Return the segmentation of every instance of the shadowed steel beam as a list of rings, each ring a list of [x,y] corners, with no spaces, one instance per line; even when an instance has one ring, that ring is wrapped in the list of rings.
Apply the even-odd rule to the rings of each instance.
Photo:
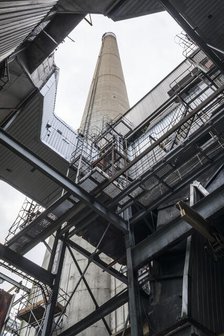
[[[57,205],[60,205],[64,200],[68,199],[68,195],[66,193],[52,205],[44,211],[28,225],[23,229],[16,234],[7,242],[7,246],[21,254],[25,254],[40,242],[46,239],[60,227],[64,222],[69,220],[72,217],[77,214],[78,211],[84,207],[84,204],[77,204],[68,210],[54,221],[49,218],[48,214],[52,212],[56,209]],[[38,234],[34,237],[33,237],[23,245],[22,243],[16,250],[12,247],[14,243],[18,243],[19,239],[20,239],[27,235],[31,232],[36,230],[35,229],[46,217],[50,224],[43,230]]]
[[[109,300],[94,311],[83,319],[77,323],[60,334],[58,335],[61,336],[73,336],[77,335],[82,331],[86,329],[90,326],[109,314],[123,305],[128,301],[128,291],[126,290],[121,293],[117,294],[116,296]]]
[[[8,282],[9,283],[10,283],[14,286],[24,291],[29,294],[31,291],[31,289],[23,285],[21,281],[21,283],[16,281],[8,276],[0,272],[0,279],[1,279]]]
[[[112,213],[88,194],[87,192],[83,190],[77,185],[72,182],[66,177],[40,158],[18,142],[1,129],[0,132],[0,143],[2,144],[30,164],[35,167],[45,175],[69,192],[76,196],[79,200],[83,202],[91,208],[102,217],[112,224],[114,226],[120,230],[125,233],[127,232],[126,223],[118,216]]]
[[[151,235],[133,248],[133,267],[137,269],[150,260],[151,260],[160,254],[166,249],[178,242],[184,238],[190,235],[193,229],[190,225],[185,222],[182,218],[178,218],[178,219],[165,225],[164,227]],[[197,203],[193,208],[196,212],[204,218],[207,219],[212,216],[223,210],[224,206],[224,185],[223,185]]]
[[[215,238],[211,233],[211,227],[208,222],[207,220],[206,220],[194,210],[185,203],[183,201],[179,201],[177,204],[177,208],[180,210],[180,214],[182,218],[196,230],[207,239],[212,242],[216,241],[215,240]]]
[[[122,274],[115,269],[113,269],[103,261],[96,255],[94,256],[88,251],[83,248],[71,240],[68,240],[67,242],[70,246],[83,255],[88,259],[89,259],[94,263],[105,271],[113,276],[122,282],[126,284],[128,283],[127,277]]]
[[[53,274],[47,271],[41,267],[26,258],[15,252],[6,246],[0,244],[0,259],[4,260],[5,261],[11,265],[14,266],[23,272],[32,277],[36,280],[40,282],[49,286],[52,286],[54,277]]]

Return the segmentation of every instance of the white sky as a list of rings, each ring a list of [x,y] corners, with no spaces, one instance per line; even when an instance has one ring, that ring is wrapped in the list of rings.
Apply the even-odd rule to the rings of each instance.
[[[82,21],[69,36],[76,42],[73,42],[68,38],[60,45],[56,53],[56,63],[60,70],[58,90],[56,105],[56,114],[73,128],[78,129],[81,118],[98,55],[100,48],[102,35],[106,32],[111,31],[116,33],[130,104],[132,106],[183,60],[182,51],[181,47],[175,43],[175,35],[181,32],[181,29],[166,12],[162,13],[114,23],[114,22],[102,16],[96,15],[92,16],[93,26],[90,26],[86,21]],[[25,197],[4,183],[0,181],[0,202],[1,226],[0,241],[3,242],[9,228],[15,219]],[[32,257],[40,254],[33,252]],[[34,258],[40,262],[40,256],[38,259]]]

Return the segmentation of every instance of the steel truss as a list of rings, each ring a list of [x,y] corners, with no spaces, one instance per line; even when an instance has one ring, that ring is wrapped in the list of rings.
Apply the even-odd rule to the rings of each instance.
[[[190,235],[193,229],[183,218],[179,218],[166,224],[162,229],[151,233],[142,241],[136,243],[135,234],[136,224],[172,194],[191,183],[193,178],[215,164],[215,160],[224,158],[224,138],[221,128],[223,124],[223,95],[224,87],[222,78],[220,86],[214,85],[214,75],[210,79],[209,90],[212,85],[212,93],[192,109],[188,107],[187,113],[166,132],[156,139],[135,158],[128,159],[122,154],[116,158],[114,145],[105,149],[112,148],[112,152],[106,152],[109,157],[110,164],[105,165],[105,171],[111,173],[110,179],[106,179],[105,174],[101,174],[103,182],[90,194],[79,185],[63,175],[19,143],[4,131],[0,129],[0,143],[63,188],[65,192],[59,199],[7,242],[7,246],[0,245],[0,258],[50,288],[50,293],[44,305],[44,317],[37,336],[51,336],[55,328],[59,326],[66,309],[81,281],[83,281],[95,306],[96,310],[59,335],[64,336],[74,336],[101,319],[109,335],[111,331],[104,317],[129,301],[129,317],[132,336],[143,336],[143,329],[142,312],[143,308],[142,289],[146,281],[140,281],[140,268],[148,266],[150,261],[162,254],[168,249]],[[84,275],[92,262],[128,286],[125,290],[103,304],[99,306]],[[74,287],[73,292],[56,317],[55,310],[58,302],[61,276],[66,248],[68,250],[78,271],[80,278]],[[124,254],[117,259],[127,265],[127,276],[113,267],[115,260],[110,264],[103,262],[100,257],[103,244],[111,227],[119,232],[121,241],[126,243]],[[198,218],[195,213],[207,220],[223,209],[224,189],[223,183],[219,188],[208,195],[193,206],[192,217]],[[72,236],[80,233],[84,229],[89,229],[91,222],[87,217],[93,211],[95,220],[103,219],[103,230],[92,254],[71,240]],[[57,230],[47,271],[21,256],[38,243],[45,239]],[[173,170],[180,168],[172,163],[177,161],[183,152],[196,157],[200,164],[192,173],[188,172],[176,180],[172,177]],[[142,205],[137,213],[132,214],[133,206],[140,203],[149,190],[143,184],[153,177],[157,179],[159,185],[167,188],[163,195],[151,200],[146,206]],[[154,153],[159,153],[159,159],[154,165],[145,171],[136,179],[130,177],[131,169],[144,158]],[[141,125],[140,132],[168,108],[180,95],[182,88],[171,99],[152,116],[147,125]],[[111,202],[100,197],[102,193],[108,186],[116,187],[120,191]],[[81,270],[73,253],[73,249],[85,256],[88,261],[85,270]],[[114,126],[110,124],[108,133],[104,131],[102,138],[97,141],[104,143],[109,133],[108,140],[109,145]],[[136,134],[129,126],[127,135],[129,144],[135,140]],[[34,228],[41,227],[44,222],[45,230],[39,231],[36,237],[30,236]],[[54,213],[67,203],[66,211],[57,217]],[[200,148],[197,144],[209,134],[209,138]],[[23,246],[19,239],[25,236],[28,241]],[[139,188],[141,191],[136,197],[131,193]],[[76,223],[69,220],[80,213]],[[191,86],[202,77],[192,78]],[[127,202],[120,203],[125,197],[129,197]],[[102,164],[100,156],[95,164]],[[115,171],[117,162],[119,162],[119,170]],[[101,151],[104,159],[105,152]],[[123,177],[122,183],[118,179]],[[86,214],[80,211],[87,210]]]

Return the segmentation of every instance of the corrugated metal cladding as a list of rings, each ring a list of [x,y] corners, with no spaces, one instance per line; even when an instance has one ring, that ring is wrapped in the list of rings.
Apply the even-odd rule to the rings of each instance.
[[[190,314],[192,318],[216,334],[224,333],[224,312],[223,308],[224,296],[224,262],[223,258],[215,260],[211,252],[207,251],[205,248],[206,240],[200,235],[195,233],[192,238],[190,268],[190,276],[189,278],[191,282],[190,287]]]
[[[56,183],[53,182],[48,178],[44,176],[28,164],[20,159],[15,155],[9,152],[8,150],[1,147],[0,150],[0,158],[1,162],[0,169],[0,175],[2,179],[6,181],[11,185],[16,186],[16,188],[41,204],[46,206],[60,196],[61,190]],[[54,151],[41,142],[40,137],[40,131],[42,118],[43,104],[43,96],[38,92],[20,112],[7,130],[11,136],[12,136],[27,148],[61,172],[62,174],[66,174],[68,163]]]
[[[150,14],[163,11],[164,9],[162,5],[156,0],[147,0],[149,1],[141,0],[131,0],[127,1],[121,1],[116,4],[115,5],[107,15],[116,21],[139,16],[144,15]]]
[[[29,0],[18,1],[1,1],[0,4],[0,61],[1,61],[12,53],[24,40],[37,25],[41,21],[42,21],[47,14],[57,2],[57,0],[37,0],[33,1]]]
[[[57,85],[55,74],[53,74],[41,91],[41,92],[44,97],[43,111],[43,115],[41,129],[41,140],[47,145],[55,151],[61,156],[68,161],[70,161],[72,152],[74,152],[77,140],[77,134],[71,128],[58,118],[54,114],[55,101]]]
[[[224,1],[220,0],[196,0],[181,0],[183,1],[175,0],[171,0],[171,2],[174,6],[192,26],[206,42],[219,49],[224,50],[224,40],[223,36],[224,26],[224,22],[223,18],[224,12]],[[221,54],[218,55],[221,56]]]

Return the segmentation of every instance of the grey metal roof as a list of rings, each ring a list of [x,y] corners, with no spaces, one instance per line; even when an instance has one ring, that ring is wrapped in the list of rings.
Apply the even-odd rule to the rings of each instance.
[[[0,4],[0,61],[11,54],[24,40],[26,38],[39,22],[43,20],[47,14],[57,2],[56,0],[48,0],[50,1],[39,0],[34,2],[29,0],[24,0],[22,1],[1,1]]]
[[[57,80],[54,74],[56,70],[52,57],[44,63],[47,67],[43,69],[41,65],[30,77],[26,72],[25,68],[15,60],[10,63],[9,72],[10,70],[10,80],[0,92],[1,107],[3,108],[4,116],[1,120],[1,126],[13,137],[26,147],[54,166],[60,171],[65,174],[68,166],[68,161],[53,150],[41,141],[41,131],[43,116],[43,107],[47,99],[47,92],[51,89],[49,87],[45,90],[39,90],[43,82],[46,82],[49,76],[53,77],[53,83]],[[0,148],[0,159],[1,163],[0,170],[0,178],[35,200],[42,205],[46,206],[61,195],[61,188],[45,176],[36,170],[31,166],[1,145]],[[53,114],[54,103],[56,88],[56,84],[51,93],[52,97],[51,106],[49,106],[51,120],[57,119]],[[58,128],[65,128],[63,123],[57,120]]]
[[[164,9],[162,5],[156,0],[147,0],[149,1],[141,0],[131,0],[127,1],[121,1],[115,2],[115,4],[111,10],[107,15],[113,19],[115,21],[122,20],[130,18],[138,17],[139,16],[151,14],[163,11]]]
[[[27,67],[32,71],[43,62],[64,39],[79,23],[88,13],[97,13],[105,15],[116,21],[153,13],[164,10],[158,1],[154,0],[148,1],[143,0],[115,1],[110,0],[104,1],[100,0],[88,1],[73,0],[75,1],[63,0],[51,0],[47,1],[41,0],[37,0],[34,4],[31,0],[15,1],[0,1],[0,62],[13,53],[19,51],[27,63]]]
[[[200,35],[205,42],[223,51],[224,51],[224,23],[223,19],[224,11],[224,2],[221,0],[196,0],[181,0],[183,1],[175,0],[170,1],[181,14],[190,24],[195,31]],[[219,53],[219,54],[223,59],[223,54]]]

